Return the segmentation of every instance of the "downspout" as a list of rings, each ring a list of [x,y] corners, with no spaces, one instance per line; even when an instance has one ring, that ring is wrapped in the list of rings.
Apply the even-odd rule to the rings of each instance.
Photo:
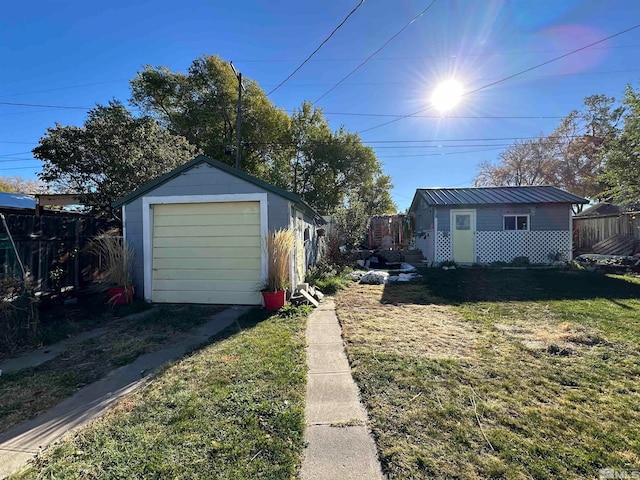
[[[573,240],[574,236],[573,227],[573,210],[571,206],[568,210],[569,214],[569,247],[568,260],[571,261],[573,260]]]

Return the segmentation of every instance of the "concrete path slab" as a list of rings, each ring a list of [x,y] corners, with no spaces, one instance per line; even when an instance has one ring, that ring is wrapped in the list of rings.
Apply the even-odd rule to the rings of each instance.
[[[108,331],[108,327],[100,327],[79,334],[51,345],[36,349],[18,357],[7,359],[0,361],[0,372],[3,374],[8,374],[28,368],[33,368],[55,358],[65,351],[70,346],[95,338],[100,337]],[[154,308],[145,311],[127,316],[128,319],[134,319],[146,316],[152,313]]]
[[[358,398],[359,391],[349,372],[338,374],[309,374],[308,381],[305,414],[307,425],[342,423],[356,420],[362,423],[367,421],[366,413]]]
[[[320,343],[316,344],[309,344],[307,350],[307,361],[310,373],[350,373],[350,369],[346,354],[342,343]]]
[[[0,478],[4,478],[25,465],[27,461],[43,448],[60,439],[68,432],[84,425],[103,413],[115,402],[141,388],[148,381],[145,377],[166,363],[178,359],[191,350],[201,345],[214,335],[218,333],[236,321],[238,317],[247,311],[250,307],[232,307],[213,316],[207,323],[180,337],[169,347],[141,356],[132,363],[114,370],[104,378],[82,389],[50,410],[0,436]]]
[[[307,362],[309,367],[305,413],[306,428],[305,432],[306,448],[301,473],[302,480],[323,479],[337,479],[378,480],[383,478],[374,442],[368,429],[366,412],[359,399],[359,392],[357,386],[353,380],[347,359],[333,300],[328,298],[309,317],[307,331]]]
[[[80,334],[74,337],[63,340],[55,344],[36,349],[18,357],[6,359],[0,362],[0,373],[7,374],[19,371],[28,368],[33,368],[55,358],[66,350],[70,346],[98,337],[106,333],[108,329],[105,327],[100,327]]]
[[[305,460],[301,472],[301,478],[308,480],[346,479],[355,480],[383,479],[377,456],[376,449],[366,426],[337,427],[333,426],[311,426],[306,429],[305,439],[308,444]]]

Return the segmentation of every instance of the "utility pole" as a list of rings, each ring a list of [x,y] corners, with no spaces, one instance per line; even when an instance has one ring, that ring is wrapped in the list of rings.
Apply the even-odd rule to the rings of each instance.
[[[236,158],[236,167],[239,171],[241,168],[241,156],[242,144],[241,140],[242,118],[242,93],[245,89],[242,83],[242,74],[236,70],[232,62],[229,63],[231,67],[238,80],[238,91],[237,114],[237,135]]]

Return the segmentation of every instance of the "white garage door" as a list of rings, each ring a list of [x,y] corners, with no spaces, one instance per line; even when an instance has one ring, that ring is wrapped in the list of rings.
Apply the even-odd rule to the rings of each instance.
[[[153,252],[152,301],[167,303],[244,304],[261,304],[261,247],[260,202],[234,202],[224,203],[158,204],[153,206]]]

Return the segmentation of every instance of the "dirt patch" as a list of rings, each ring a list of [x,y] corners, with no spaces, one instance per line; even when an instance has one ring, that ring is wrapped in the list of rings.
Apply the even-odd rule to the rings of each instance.
[[[526,325],[520,324],[510,324],[498,323],[494,325],[496,329],[514,338],[529,350],[543,351],[552,355],[567,356],[578,354],[581,347],[592,347],[598,345],[610,344],[604,337],[596,333],[589,331],[586,327],[568,322],[563,322],[554,324],[528,321]]]
[[[415,357],[468,359],[475,357],[477,335],[472,325],[465,321],[450,307],[428,303],[422,287],[419,303],[412,303],[412,285],[356,285],[338,294],[336,301],[336,310],[343,329],[343,335],[347,341],[357,344],[365,344],[380,354],[389,353]],[[383,299],[396,298],[405,302],[383,303]],[[393,290],[390,296],[389,288]]]

